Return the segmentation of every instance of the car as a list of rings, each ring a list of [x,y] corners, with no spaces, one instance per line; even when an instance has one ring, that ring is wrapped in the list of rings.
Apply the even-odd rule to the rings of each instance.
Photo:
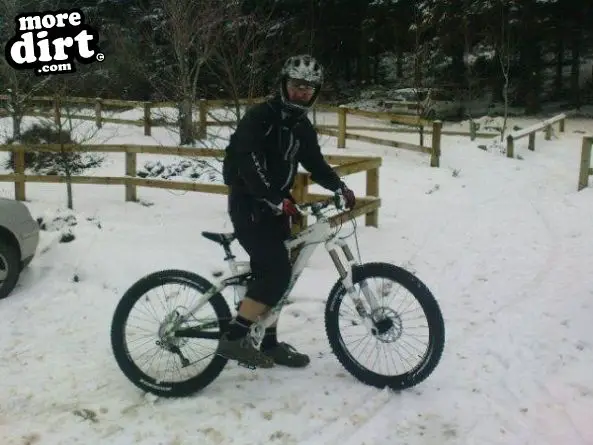
[[[385,100],[384,105],[389,111],[400,114],[411,114],[418,115],[429,120],[448,118],[459,118],[463,117],[469,113],[474,114],[486,114],[490,109],[493,96],[489,93],[482,93],[480,97],[468,99],[447,89],[441,88],[404,88],[390,92],[391,99]]]
[[[5,198],[0,198],[0,299],[7,297],[15,287],[24,268],[30,264],[34,257],[38,248],[40,227],[38,222],[33,218],[27,206],[22,202]]]

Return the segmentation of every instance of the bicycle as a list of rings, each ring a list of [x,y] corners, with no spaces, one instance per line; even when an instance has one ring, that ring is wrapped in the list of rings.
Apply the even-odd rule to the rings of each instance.
[[[312,225],[292,236],[286,242],[293,266],[289,287],[277,305],[251,327],[251,336],[257,345],[261,344],[266,328],[276,321],[293,288],[318,245],[323,243],[339,274],[339,278],[332,287],[325,305],[324,321],[326,334],[333,353],[348,372],[362,383],[379,388],[389,387],[395,390],[407,389],[424,381],[438,365],[444,348],[445,336],[444,322],[439,305],[428,287],[412,273],[396,265],[380,262],[363,263],[356,260],[344,236],[339,238],[340,227],[334,232],[329,217],[321,211],[331,207],[340,211],[343,207],[343,197],[336,195],[324,200],[299,205],[302,215],[313,215],[317,219]],[[191,339],[216,341],[226,329],[232,317],[229,305],[222,293],[227,287],[235,290],[235,309],[243,298],[251,274],[248,261],[237,261],[231,250],[231,244],[236,239],[233,233],[201,232],[204,237],[222,246],[230,271],[221,274],[214,283],[195,273],[182,270],[163,270],[146,275],[131,286],[118,303],[113,316],[111,330],[111,345],[117,364],[126,377],[140,389],[162,397],[186,397],[206,387],[221,373],[229,360],[213,352],[198,360],[190,361],[187,357],[189,347],[182,352]],[[402,340],[405,310],[399,312],[381,305],[379,299],[394,286],[383,287],[379,295],[371,290],[368,281],[373,278],[388,279],[406,289],[420,306],[428,322],[428,345],[417,364],[407,371],[393,375],[384,375],[363,366],[346,348],[346,337],[340,332],[340,309],[346,302],[346,295],[354,304],[354,317],[345,327],[361,327],[381,344],[399,343],[409,350],[413,345]],[[202,295],[188,304],[168,308],[168,312],[156,330],[158,354],[169,353],[178,358],[182,365],[178,370],[181,380],[171,381],[150,376],[140,368],[132,357],[125,339],[128,325],[128,318],[133,307],[147,292],[168,285],[182,285]],[[207,358],[213,358],[203,371],[182,377],[182,370],[201,362]],[[214,317],[202,319],[195,317],[196,311],[209,305],[214,311]],[[344,255],[346,262],[341,261],[338,249]],[[355,235],[357,225],[352,218]],[[168,300],[169,293],[162,292]]]

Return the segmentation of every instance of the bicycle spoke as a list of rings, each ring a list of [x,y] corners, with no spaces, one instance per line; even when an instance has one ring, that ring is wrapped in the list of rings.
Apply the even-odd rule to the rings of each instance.
[[[349,298],[342,298],[339,310],[339,328],[341,337],[351,356],[361,365],[373,372],[388,376],[394,376],[409,372],[417,366],[428,350],[429,339],[428,326],[425,314],[414,297],[410,295],[408,291],[397,283],[384,278],[372,278],[365,279],[369,288],[374,292],[381,307],[372,315],[377,319],[383,319],[392,325],[386,334],[371,335],[361,321]],[[370,280],[378,281],[371,286]],[[369,306],[366,311],[371,311]]]
[[[200,338],[175,337],[170,347],[166,345],[166,341],[159,337],[159,331],[167,318],[185,314],[191,302],[199,298],[201,294],[188,286],[180,284],[166,284],[154,289],[138,300],[137,305],[131,309],[126,328],[126,343],[131,358],[144,373],[158,381],[182,381],[202,371],[194,369],[198,365],[207,366],[206,359],[213,357],[216,350],[216,341]],[[197,328],[204,324],[219,323],[215,314],[195,314],[191,319],[191,325],[186,323],[180,326],[182,329]],[[175,345],[189,363],[189,367],[184,367],[179,354],[175,352]],[[201,309],[206,310],[211,306],[207,305]],[[213,332],[209,329],[203,332]]]

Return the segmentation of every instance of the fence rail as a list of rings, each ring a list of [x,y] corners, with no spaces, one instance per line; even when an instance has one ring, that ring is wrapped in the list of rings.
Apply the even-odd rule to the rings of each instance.
[[[552,133],[552,125],[559,122],[559,132],[565,132],[565,126],[566,114],[560,114],[551,118],[521,130],[510,133],[507,137],[507,157],[512,158],[514,157],[514,142],[519,139],[529,136],[529,141],[528,150],[535,151],[535,136],[536,132],[544,130],[545,132],[545,140],[550,140]]]
[[[346,139],[352,139],[370,143],[395,147],[417,152],[430,154],[430,163],[431,167],[440,167],[442,121],[436,121],[432,122],[432,142],[430,147],[424,146],[422,134],[424,127],[431,122],[418,116],[410,115],[399,115],[394,113],[384,112],[374,112],[350,108],[342,105],[337,107],[338,121],[338,126],[317,126],[317,131],[321,134],[337,137],[337,148],[346,148]],[[401,124],[417,128],[421,136],[421,144],[419,145],[389,139],[385,139],[353,133],[348,131],[354,129],[347,126],[347,115],[361,116],[387,120],[391,123]],[[369,126],[365,128],[361,126],[356,126],[356,130],[379,131],[390,131],[386,129],[379,130],[375,127]],[[397,128],[391,128],[391,132],[397,132]]]
[[[63,104],[76,105],[94,105],[94,116],[73,113],[68,115],[71,119],[95,121],[97,128],[101,128],[104,123],[115,123],[140,126],[144,128],[144,136],[151,136],[151,128],[156,127],[174,126],[175,122],[167,122],[162,119],[154,119],[152,110],[156,108],[178,108],[180,103],[172,101],[139,101],[82,97],[44,96],[35,96],[27,99],[30,104],[41,103],[46,103],[53,108],[51,112],[28,111],[26,115],[52,118],[57,125],[62,117],[62,108]],[[264,101],[266,97],[256,97],[258,98],[240,99],[235,102],[228,100],[211,100],[201,99],[191,105],[197,107],[199,114],[198,121],[196,125],[196,132],[199,138],[205,138],[207,126],[229,126],[237,121],[208,120],[208,109],[215,107],[231,107],[237,105],[243,106],[250,105]],[[105,117],[103,113],[107,107],[143,108],[143,119],[126,119]],[[0,101],[11,101],[11,97],[7,95],[0,95]]]
[[[220,149],[165,146],[115,145],[63,145],[41,144],[39,145],[0,145],[0,152],[13,152],[15,160],[14,165],[14,173],[0,175],[0,182],[13,182],[15,187],[15,199],[22,201],[26,200],[26,183],[61,183],[111,185],[123,185],[125,189],[125,201],[137,201],[137,187],[144,187],[191,191],[218,194],[228,194],[228,189],[226,185],[141,178],[136,176],[137,154],[174,155],[186,157],[206,157],[223,158],[225,151]],[[25,175],[25,152],[38,151],[61,153],[82,152],[125,153],[125,176],[111,177],[99,176]],[[378,217],[381,204],[379,193],[379,171],[383,159],[378,157],[331,155],[323,155],[327,162],[334,165],[334,170],[341,177],[366,171],[366,195],[357,199],[357,204],[354,209],[334,215],[331,220],[334,225],[365,214],[365,225],[378,227]],[[298,172],[292,193],[299,204],[306,201],[326,199],[329,195],[309,193],[309,185],[315,184],[308,173]],[[303,218],[301,222],[294,229],[299,230],[307,226],[307,218]]]
[[[416,115],[404,115],[388,112],[380,112],[361,110],[342,105],[338,106],[317,103],[313,110],[313,121],[319,133],[338,138],[338,148],[346,148],[346,139],[356,140],[430,154],[430,165],[437,168],[440,164],[442,125],[440,121],[431,122]],[[28,99],[30,103],[46,103],[53,108],[51,112],[37,111],[29,111],[26,115],[53,118],[55,125],[59,124],[63,116],[62,106],[66,104],[85,105],[94,105],[94,115],[69,113],[68,117],[79,120],[94,121],[98,129],[105,123],[117,123],[143,127],[145,136],[150,136],[152,127],[164,127],[176,124],[154,116],[153,109],[164,107],[178,107],[178,103],[169,101],[163,102],[134,101],[81,97],[63,97],[39,96]],[[412,127],[420,134],[420,145],[368,136],[352,132],[353,130],[390,132],[397,133],[399,128],[392,127],[380,127],[359,125],[347,127],[347,115],[364,117],[388,121],[390,125],[397,124]],[[211,100],[201,99],[192,105],[198,108],[197,120],[194,124],[196,137],[204,140],[209,126],[232,126],[237,120],[208,119],[211,108],[239,105],[249,105],[264,101],[267,97],[260,97],[249,99],[242,99],[236,102],[225,100]],[[123,119],[104,116],[106,106],[116,107],[143,108],[143,115],[142,119]],[[338,125],[316,125],[316,111],[336,112],[338,120]],[[432,126],[432,146],[424,146],[424,130],[426,126]],[[10,96],[0,95],[0,100],[11,101]]]
[[[579,191],[587,187],[589,182],[589,176],[593,174],[593,169],[591,165],[591,161],[593,148],[593,136],[585,136],[582,140],[581,160],[580,164],[579,173],[578,186],[577,190]]]

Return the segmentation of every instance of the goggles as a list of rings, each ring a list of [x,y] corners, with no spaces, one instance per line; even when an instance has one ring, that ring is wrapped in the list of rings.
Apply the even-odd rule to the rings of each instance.
[[[288,79],[287,82],[287,87],[291,89],[298,90],[303,92],[312,93],[316,90],[316,85],[301,79]]]

